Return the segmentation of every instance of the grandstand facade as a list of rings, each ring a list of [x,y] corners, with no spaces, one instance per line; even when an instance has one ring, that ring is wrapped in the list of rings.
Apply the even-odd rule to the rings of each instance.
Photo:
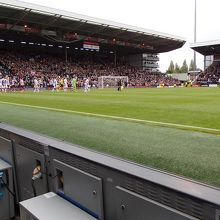
[[[5,38],[5,40],[15,40],[16,43],[29,40],[36,41],[31,43],[39,43],[49,45],[49,42],[56,43],[56,46],[69,47],[66,49],[78,48],[99,50],[101,52],[107,51],[115,53],[118,56],[133,54],[141,54],[146,53],[155,54],[170,51],[182,47],[185,42],[184,38],[168,34],[123,24],[73,13],[23,2],[15,0],[0,0],[0,22],[1,38]]]

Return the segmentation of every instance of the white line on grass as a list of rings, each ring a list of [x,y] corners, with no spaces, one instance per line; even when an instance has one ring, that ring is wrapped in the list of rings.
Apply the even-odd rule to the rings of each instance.
[[[160,125],[172,127],[178,127],[184,129],[191,129],[209,132],[219,132],[220,134],[220,129],[207,128],[203,127],[193,126],[180,124],[168,123],[164,122],[154,121],[139,119],[131,118],[116,116],[108,115],[104,115],[100,114],[83,112],[71,110],[61,109],[47,107],[30,105],[25,104],[21,104],[17,103],[0,101],[0,103],[5,104],[13,105],[39,109],[55,111],[60,112],[72,113],[90,116],[100,117],[105,118],[117,119],[122,120],[136,122],[140,122],[150,124]]]

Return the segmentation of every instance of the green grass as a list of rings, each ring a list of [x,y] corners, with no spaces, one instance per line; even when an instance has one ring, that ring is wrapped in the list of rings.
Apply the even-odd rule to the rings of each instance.
[[[213,185],[220,186],[220,162],[219,158],[220,152],[220,133],[210,134],[202,132],[195,132],[190,129],[185,130],[162,126],[157,126],[147,123],[141,123],[105,118],[84,116],[84,115],[18,106],[0,103],[0,120],[7,123],[71,142],[86,147],[139,163],[198,180]],[[92,91],[88,95],[81,92],[76,94],[59,92],[60,93],[44,92],[37,94],[32,92],[0,94],[0,101],[55,108],[106,115],[135,118],[140,119],[173,123],[210,128],[220,129],[220,88],[180,88],[176,89],[128,89],[119,93],[113,89]]]
[[[93,91],[88,94],[81,93],[75,94],[59,92],[59,94],[49,92],[37,94],[32,92],[25,93],[1,94],[0,97],[0,101],[6,101],[25,104],[72,110],[86,112],[101,114],[135,118],[140,119],[158,121],[197,126],[220,129],[220,88],[178,88],[176,89],[130,89],[119,93],[114,90],[101,90]]]

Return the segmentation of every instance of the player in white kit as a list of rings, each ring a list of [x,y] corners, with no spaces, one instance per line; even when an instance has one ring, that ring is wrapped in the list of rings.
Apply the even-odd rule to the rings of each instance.
[[[58,91],[57,87],[58,89],[58,83],[56,78],[54,78],[53,81],[53,87],[52,91],[57,90]]]
[[[66,78],[64,78],[63,83],[63,88],[64,92],[66,92],[68,88],[68,82]]]
[[[9,77],[7,75],[5,78],[5,92],[7,92],[10,88],[10,84]]]
[[[90,79],[86,78],[84,84],[84,91],[86,94],[89,90],[89,80]]]
[[[20,78],[19,85],[20,83],[20,91],[22,91],[22,93],[25,89],[25,83],[23,79],[24,78]]]
[[[34,92],[39,92],[39,82],[37,78],[35,78],[34,81]]]

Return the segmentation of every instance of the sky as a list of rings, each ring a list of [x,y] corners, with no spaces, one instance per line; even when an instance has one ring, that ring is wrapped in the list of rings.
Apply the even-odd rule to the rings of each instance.
[[[160,69],[163,73],[167,70],[171,60],[181,66],[185,58],[189,66],[189,64],[191,59],[193,59],[193,51],[189,45],[194,42],[194,0],[117,0],[106,1],[102,0],[64,0],[60,1],[54,0],[24,0],[28,2],[46,6],[77,13],[127,24],[170,34],[186,38],[186,44],[180,49],[175,50],[171,52],[160,54]],[[197,0],[197,42],[216,40],[220,39],[220,30],[218,22],[220,19],[219,7],[220,9],[220,0]],[[196,52],[197,60],[197,67],[203,69],[203,61],[204,57]]]

